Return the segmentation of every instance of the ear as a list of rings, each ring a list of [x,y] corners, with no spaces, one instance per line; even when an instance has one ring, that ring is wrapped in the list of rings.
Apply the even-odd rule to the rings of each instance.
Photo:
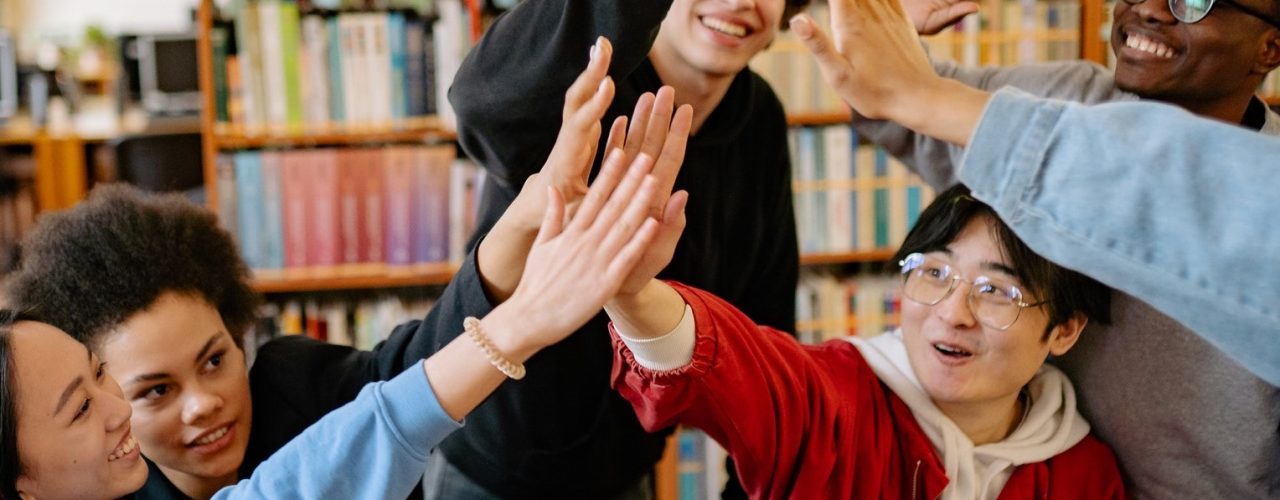
[[[1048,341],[1050,348],[1050,353],[1055,356],[1061,356],[1070,350],[1078,340],[1082,331],[1088,322],[1088,318],[1084,314],[1077,312],[1064,322],[1054,327],[1050,333]]]
[[[24,474],[17,478],[15,485],[18,494],[18,498],[22,500],[37,500],[37,497],[31,492],[31,488],[34,486],[33,481],[30,477]]]
[[[1280,29],[1273,28],[1268,30],[1263,39],[1256,65],[1254,70],[1265,75],[1280,66]]]

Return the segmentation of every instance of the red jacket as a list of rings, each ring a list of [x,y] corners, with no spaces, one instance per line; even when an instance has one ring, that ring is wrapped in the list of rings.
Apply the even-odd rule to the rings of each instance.
[[[906,404],[876,377],[855,346],[843,340],[812,346],[800,344],[782,332],[756,325],[740,311],[709,293],[672,283],[692,309],[697,327],[695,350],[691,364],[670,372],[656,373],[639,365],[614,331],[615,355],[612,386],[631,403],[644,427],[651,431],[678,424],[700,428],[726,448],[734,459],[745,490],[754,498],[843,499],[936,499],[948,483],[941,460]],[[1119,470],[1110,448],[1088,435],[1080,443],[1048,461],[1016,467],[999,499],[1104,499],[1125,497]]]

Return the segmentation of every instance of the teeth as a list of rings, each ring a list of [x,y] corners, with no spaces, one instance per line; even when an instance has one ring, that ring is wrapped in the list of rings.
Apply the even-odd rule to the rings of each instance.
[[[108,462],[117,460],[122,457],[131,453],[137,448],[137,441],[131,434],[120,446],[109,455]]]
[[[1174,57],[1174,51],[1169,47],[1149,38],[1139,34],[1132,34],[1126,39],[1125,44],[1127,47],[1135,49],[1155,55],[1159,57],[1168,59]]]
[[[198,445],[204,445],[209,444],[219,439],[225,435],[229,430],[229,426],[220,429],[194,442]]]
[[[746,35],[746,28],[742,26],[711,17],[702,17],[701,21],[703,25],[715,31],[731,36],[738,37],[742,37]]]
[[[962,350],[954,348],[941,344],[934,344],[935,348],[946,353],[963,355],[968,353]]]

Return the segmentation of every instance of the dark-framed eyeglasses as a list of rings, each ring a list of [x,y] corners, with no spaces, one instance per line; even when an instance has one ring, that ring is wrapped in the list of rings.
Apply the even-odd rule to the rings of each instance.
[[[972,314],[982,325],[1001,331],[1006,330],[1016,322],[1023,308],[1044,305],[1047,301],[1029,303],[1024,300],[1025,295],[1017,285],[1002,279],[979,276],[971,281],[962,277],[945,261],[916,252],[908,255],[899,262],[904,280],[903,295],[914,302],[930,306],[936,305],[950,296],[961,280],[970,283],[966,302]]]
[[[1173,16],[1181,22],[1189,24],[1194,24],[1205,18],[1211,11],[1216,2],[1220,2],[1228,5],[1233,8],[1263,21],[1280,30],[1280,21],[1256,9],[1242,4],[1235,0],[1168,0],[1168,7]],[[1133,6],[1139,4],[1146,0],[1124,0]]]

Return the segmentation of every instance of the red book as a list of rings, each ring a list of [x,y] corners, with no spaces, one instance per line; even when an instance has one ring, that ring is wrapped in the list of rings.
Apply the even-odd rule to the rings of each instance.
[[[343,236],[339,206],[343,199],[336,149],[322,149],[308,152],[308,179],[311,187],[308,206],[307,247],[307,264],[319,268],[329,268],[342,262]]]
[[[299,269],[307,266],[307,245],[309,239],[307,233],[307,209],[308,199],[312,197],[308,172],[307,157],[311,152],[299,150],[279,153],[282,202],[282,212],[284,252],[284,263],[286,268]]]

